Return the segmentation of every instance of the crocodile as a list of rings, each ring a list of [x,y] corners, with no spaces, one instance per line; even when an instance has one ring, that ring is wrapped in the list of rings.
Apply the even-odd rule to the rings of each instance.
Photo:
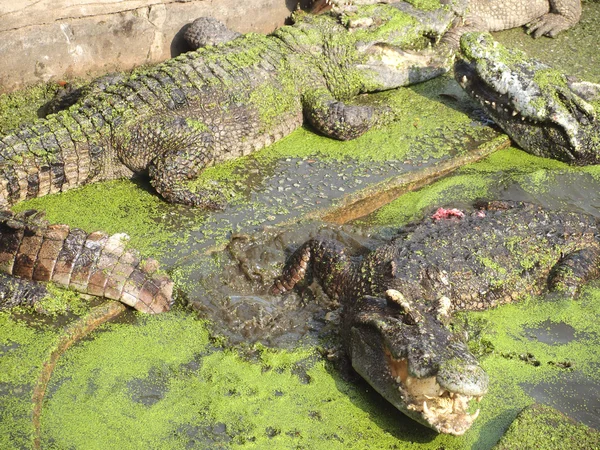
[[[446,52],[428,48],[433,25],[422,17],[415,17],[389,5],[367,6],[369,16],[377,18],[377,24],[367,28],[353,29],[349,21],[334,14],[315,16],[297,12],[294,25],[284,26],[267,36],[251,33],[185,53],[152,68],[139,69],[121,79],[113,79],[100,89],[94,89],[71,107],[0,137],[0,208],[5,208],[19,201],[65,190],[92,182],[148,174],[152,186],[166,201],[208,208],[222,207],[222,196],[216,189],[191,187],[189,182],[207,166],[260,149],[289,134],[306,120],[320,133],[338,139],[354,139],[393,114],[385,107],[345,104],[359,94],[393,88],[429,79],[451,68],[451,60]]]
[[[461,40],[461,49],[464,57],[455,62],[455,78],[472,99],[478,102],[486,113],[499,126],[524,150],[535,155],[552,158],[575,165],[597,164],[600,160],[600,120],[596,109],[600,107],[600,85],[578,80],[534,59],[528,57],[520,50],[506,48],[497,42],[487,33],[466,33]]]
[[[82,293],[120,301],[142,312],[154,314],[169,310],[172,303],[173,283],[168,276],[158,271],[158,263],[152,259],[142,260],[134,250],[127,248],[127,236],[123,233],[110,235],[100,232],[89,233],[66,225],[50,225],[43,217],[43,213],[32,210],[17,214],[8,211],[0,212],[0,309],[21,305],[30,306],[50,295],[42,283],[50,281],[58,286]],[[18,278],[7,277],[11,275]]]
[[[462,339],[447,328],[453,311],[482,310],[548,290],[555,295],[575,295],[580,284],[599,275],[600,250],[597,219],[582,213],[546,210],[533,204],[498,201],[480,202],[469,215],[458,210],[449,210],[423,222],[407,226],[396,238],[362,257],[349,255],[346,248],[337,241],[316,237],[302,244],[289,258],[269,290],[273,294],[285,293],[305,278],[318,280],[326,295],[341,303],[340,338],[354,370],[395,407],[413,419],[441,433],[461,435],[471,426],[479,411],[469,414],[470,402],[485,395],[488,389],[488,377]]]
[[[430,9],[445,9],[454,12],[452,29],[443,36],[443,41],[452,47],[457,48],[461,35],[466,32],[483,31],[499,31],[517,27],[526,26],[527,32],[535,38],[543,36],[553,37],[577,24],[581,16],[581,0],[535,0],[531,1],[513,0],[504,1],[492,0],[440,0],[429,2],[419,2]],[[394,3],[394,0],[316,0],[309,11],[319,13],[332,9],[339,12],[346,11],[351,11],[360,5],[379,3]],[[407,3],[419,3],[414,0]]]

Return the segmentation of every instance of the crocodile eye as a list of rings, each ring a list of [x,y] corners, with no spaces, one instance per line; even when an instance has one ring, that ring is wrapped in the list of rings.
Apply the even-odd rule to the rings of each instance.
[[[408,325],[415,325],[423,320],[421,313],[415,308],[413,304],[404,297],[399,291],[392,289],[388,289],[386,292],[386,299],[389,306],[399,307],[401,312],[403,322]]]

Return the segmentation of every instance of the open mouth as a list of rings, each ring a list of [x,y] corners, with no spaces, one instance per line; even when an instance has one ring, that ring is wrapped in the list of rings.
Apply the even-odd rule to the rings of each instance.
[[[398,384],[398,388],[409,410],[419,413],[424,420],[428,423],[430,427],[441,433],[456,435],[462,435],[468,430],[479,414],[479,408],[472,415],[468,412],[470,400],[475,399],[480,403],[482,396],[470,396],[448,390],[441,386],[435,377],[419,378],[409,375],[407,359],[395,359],[386,348],[385,352],[386,358],[391,375]]]
[[[457,81],[466,92],[475,100],[479,102],[483,109],[489,112],[495,117],[507,121],[511,120],[533,125],[541,123],[543,121],[530,117],[515,109],[511,102],[511,98],[505,94],[500,94],[489,87],[480,78],[476,73],[475,69],[466,61],[457,61],[455,65],[455,77]]]

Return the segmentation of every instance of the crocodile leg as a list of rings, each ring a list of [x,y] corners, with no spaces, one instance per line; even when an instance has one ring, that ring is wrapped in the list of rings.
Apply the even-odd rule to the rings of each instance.
[[[329,137],[341,140],[348,140],[356,138],[368,131],[376,122],[377,115],[373,107],[360,105],[348,105],[335,99],[331,93],[325,88],[311,90],[303,96],[303,105],[305,116],[314,127],[320,132]]]
[[[282,275],[276,279],[270,289],[271,293],[275,295],[291,290],[298,282],[305,278],[307,271],[311,272],[321,283],[327,295],[334,298],[338,296],[342,288],[346,283],[342,281],[349,276],[353,267],[351,261],[345,253],[345,247],[337,241],[325,239],[311,239],[298,248],[287,261],[282,271]],[[333,289],[334,285],[341,289]]]
[[[600,249],[596,247],[589,247],[571,253],[561,258],[551,270],[548,280],[548,286],[550,291],[554,291],[563,292],[573,296],[577,293],[579,287],[584,283],[600,276]]]
[[[193,192],[186,185],[189,181],[198,176],[201,170],[212,163],[210,147],[196,144],[185,147],[172,149],[154,160],[149,167],[149,173],[152,185],[161,196],[170,202],[200,207],[215,210],[222,209],[225,202],[221,193],[217,191],[212,191],[205,189],[199,189]]]
[[[527,32],[535,38],[543,36],[556,37],[557,34],[574,26],[579,20],[581,16],[581,2],[569,0],[550,0],[550,12],[527,24]]]
[[[219,153],[215,148],[215,137],[213,132],[204,122],[196,118],[200,113],[186,109],[183,115],[169,116],[155,120],[148,124],[140,125],[133,130],[128,141],[119,144],[118,154],[121,161],[134,172],[138,173],[148,171],[151,184],[164,199],[169,202],[195,206],[211,209],[221,209],[224,202],[222,195],[217,191],[200,190],[193,192],[187,184],[191,180],[197,177],[204,168],[215,163]]]

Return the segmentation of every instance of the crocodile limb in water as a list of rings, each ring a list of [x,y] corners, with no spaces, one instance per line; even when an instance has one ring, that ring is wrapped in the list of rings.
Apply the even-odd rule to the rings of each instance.
[[[579,22],[581,14],[581,0],[440,0],[437,6],[440,10],[445,10],[454,12],[452,29],[444,35],[442,40],[456,49],[461,35],[466,32],[475,31],[498,31],[522,26],[526,26],[529,34],[536,38],[543,36],[555,37],[561,32],[570,28]],[[411,8],[411,1],[405,2],[396,2],[392,0],[316,0],[310,11],[318,13],[332,8],[338,12],[353,11],[359,5],[364,5],[376,3],[390,3],[404,9]],[[431,2],[430,9],[436,9],[435,2]]]
[[[169,310],[172,302],[173,282],[165,275],[158,272],[158,263],[151,259],[142,261],[135,251],[126,248],[127,235],[121,234],[109,235],[100,232],[88,233],[79,229],[72,229],[65,225],[50,225],[35,211],[30,210],[16,215],[9,211],[0,213],[0,273],[0,309],[18,305],[32,305],[49,295],[44,286],[36,282],[52,282],[61,287],[71,289],[78,292],[120,301],[144,313],[159,313]],[[19,278],[10,278],[3,274],[12,275]]]
[[[284,26],[268,36],[248,34],[221,44],[186,53],[152,68],[139,70],[86,96],[70,108],[0,137],[0,207],[6,207],[25,199],[62,191],[92,182],[149,173],[152,186],[166,201],[212,208],[220,207],[221,193],[210,189],[192,191],[187,184],[207,166],[257,150],[285,136],[302,124],[305,117],[320,133],[342,140],[355,138],[376,124],[391,118],[390,110],[344,104],[358,94],[393,88],[425,80],[446,71],[451,62],[446,52],[439,53],[426,48],[432,31],[430,24],[386,5],[370,9],[378,18],[375,26],[352,31],[335,15],[314,16],[297,12],[294,26]],[[420,53],[405,51],[420,46],[425,49]]]
[[[534,59],[530,59],[520,50],[506,48],[497,42],[487,33],[466,33],[461,40],[461,49],[464,56],[455,63],[455,78],[470,97],[477,101],[488,115],[524,150],[535,155],[557,159],[575,165],[596,164],[600,162],[600,119],[597,112],[600,107],[600,85],[576,80]]]
[[[311,239],[299,247],[286,262],[281,275],[273,284],[271,292],[275,294],[288,291],[304,278],[315,277],[328,296],[338,299],[342,306],[340,337],[354,369],[375,389],[398,409],[412,418],[442,433],[462,435],[470,426],[479,413],[469,414],[469,401],[474,398],[480,399],[488,390],[488,377],[463,341],[446,327],[452,312],[458,310],[482,310],[548,289],[574,295],[582,282],[598,277],[600,260],[599,228],[596,219],[584,214],[562,211],[548,211],[533,205],[507,202],[491,202],[461,219],[428,220],[406,229],[398,238],[359,259],[347,254],[344,246],[337,241],[320,238]]]

